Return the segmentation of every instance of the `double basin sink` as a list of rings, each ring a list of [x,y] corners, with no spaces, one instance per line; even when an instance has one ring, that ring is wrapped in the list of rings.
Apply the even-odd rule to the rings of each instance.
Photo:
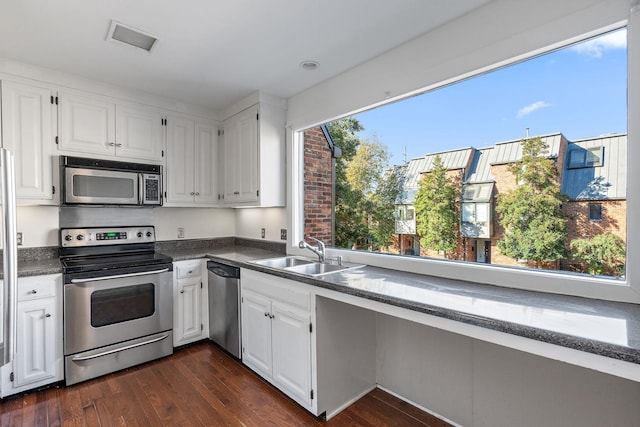
[[[318,276],[363,267],[363,265],[350,264],[346,263],[342,264],[326,262],[320,262],[302,257],[294,256],[279,257],[252,261],[254,263],[266,267],[277,269],[281,269],[290,272],[310,276]]]

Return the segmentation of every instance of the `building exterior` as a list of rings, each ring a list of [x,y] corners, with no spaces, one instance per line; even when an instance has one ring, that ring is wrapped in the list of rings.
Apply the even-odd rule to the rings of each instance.
[[[509,169],[512,164],[522,159],[521,140],[504,141],[482,149],[469,148],[430,154],[411,160],[404,166],[402,196],[397,205],[396,236],[397,246],[394,252],[427,256],[443,256],[420,247],[416,229],[415,211],[413,206],[421,175],[430,172],[435,156],[440,156],[449,176],[460,190],[459,213],[460,219],[459,250],[453,255],[454,259],[505,265],[522,265],[527,263],[507,257],[499,252],[497,245],[504,232],[495,213],[496,196],[514,189],[518,184],[516,178]],[[570,199],[562,208],[569,216],[567,249],[571,240],[581,237],[590,237],[602,233],[613,233],[626,240],[626,177],[627,135],[622,133],[574,141],[568,141],[561,133],[539,136],[547,146],[546,156],[555,160],[558,169],[562,192]],[[580,264],[567,259],[554,268],[582,271]]]

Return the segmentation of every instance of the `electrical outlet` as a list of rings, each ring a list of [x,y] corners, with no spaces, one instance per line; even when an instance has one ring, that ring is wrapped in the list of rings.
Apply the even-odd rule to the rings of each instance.
[[[285,229],[281,229],[280,232],[280,239],[286,241],[287,239],[287,230]]]
[[[183,227],[178,227],[177,230],[177,238],[181,239],[185,238],[185,231]]]
[[[23,243],[23,233],[21,232],[17,232],[17,245],[22,245]]]
[[[263,238],[264,239],[266,234],[265,233],[265,228],[261,228],[261,238]]]

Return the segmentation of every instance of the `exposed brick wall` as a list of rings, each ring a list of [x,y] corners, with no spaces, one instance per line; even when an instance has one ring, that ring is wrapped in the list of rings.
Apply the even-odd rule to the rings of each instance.
[[[305,235],[310,235],[323,241],[330,247],[333,241],[332,234],[332,193],[333,189],[332,178],[332,159],[328,143],[321,128],[317,127],[304,131],[304,138],[304,223]]]

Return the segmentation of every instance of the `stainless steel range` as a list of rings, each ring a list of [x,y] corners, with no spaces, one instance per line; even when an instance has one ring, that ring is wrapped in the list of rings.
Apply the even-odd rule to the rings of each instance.
[[[155,231],[152,226],[136,227],[66,228],[60,230],[60,250],[64,282],[64,332],[65,382],[69,385],[172,354],[173,301],[172,296],[172,258],[154,252]]]

